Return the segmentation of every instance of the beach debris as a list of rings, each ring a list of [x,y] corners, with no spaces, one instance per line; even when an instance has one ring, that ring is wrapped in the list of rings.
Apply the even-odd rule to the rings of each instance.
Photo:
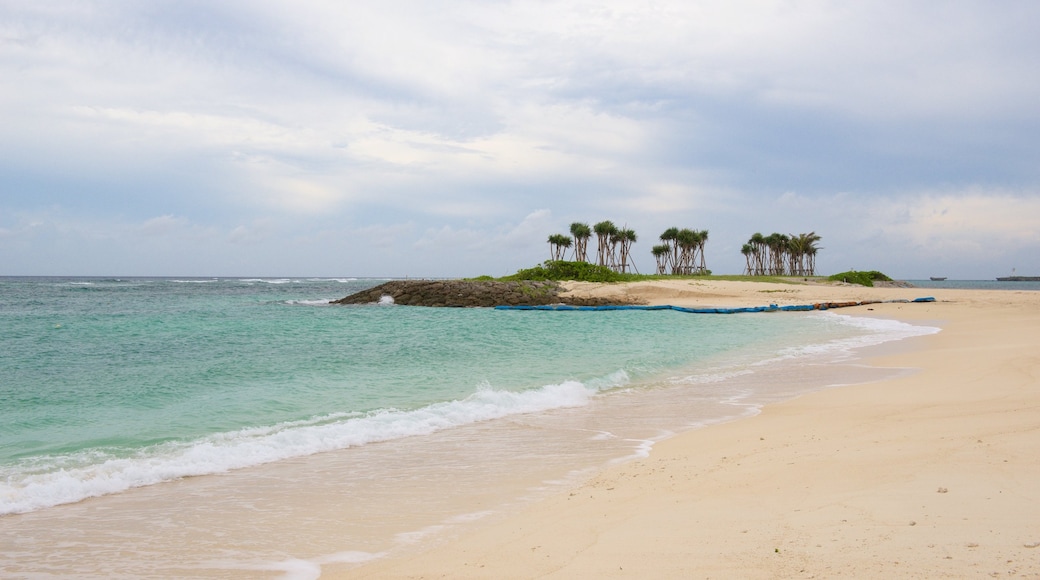
[[[937,493],[943,494],[948,493],[948,489],[944,487],[939,487],[937,491]]]

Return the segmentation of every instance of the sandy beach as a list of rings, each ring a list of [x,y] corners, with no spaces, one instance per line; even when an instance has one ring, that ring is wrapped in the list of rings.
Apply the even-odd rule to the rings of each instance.
[[[709,281],[664,281],[616,285],[570,284],[572,292],[593,295],[622,294],[656,304],[732,307],[836,301],[899,300],[934,295],[936,302],[874,304],[842,309],[842,314],[883,317],[940,326],[942,333],[908,340],[870,360],[872,365],[916,369],[893,380],[824,390],[766,407],[760,415],[684,433],[655,445],[649,457],[606,469],[574,488],[531,505],[506,518],[473,526],[456,538],[417,554],[397,556],[354,568],[326,568],[324,577],[347,578],[883,578],[1040,578],[1040,292],[946,290]]]

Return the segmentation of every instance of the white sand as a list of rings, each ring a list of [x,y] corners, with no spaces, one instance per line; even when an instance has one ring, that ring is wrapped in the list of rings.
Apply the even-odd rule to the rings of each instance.
[[[462,537],[422,553],[390,558],[352,569],[327,569],[324,577],[367,578],[829,578],[838,576],[858,578],[1040,578],[1040,292],[888,289],[723,282],[670,281],[608,286],[573,284],[574,291],[589,294],[623,293],[661,304],[731,306],[936,297],[938,302],[923,304],[879,304],[843,309],[842,313],[925,321],[943,326],[940,334],[910,340],[909,352],[873,361],[877,365],[920,368],[920,372],[884,382],[827,390],[768,407],[758,416],[687,433],[658,444],[648,458],[606,470],[579,487],[536,504],[503,520],[476,525]]]

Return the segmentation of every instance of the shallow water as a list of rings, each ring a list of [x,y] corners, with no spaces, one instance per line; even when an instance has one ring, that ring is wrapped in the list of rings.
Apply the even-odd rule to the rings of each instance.
[[[13,329],[0,375],[4,398],[20,405],[5,406],[1,500],[11,514],[0,518],[0,570],[8,575],[138,577],[317,577],[323,564],[358,561],[438,541],[477,520],[497,517],[613,461],[646,454],[653,442],[683,430],[757,412],[759,405],[830,385],[881,378],[885,371],[852,365],[855,349],[932,331],[896,323],[821,313],[694,315],[671,312],[558,313],[380,307],[329,307],[326,303],[374,281],[330,280],[32,280],[0,283],[2,321]]]

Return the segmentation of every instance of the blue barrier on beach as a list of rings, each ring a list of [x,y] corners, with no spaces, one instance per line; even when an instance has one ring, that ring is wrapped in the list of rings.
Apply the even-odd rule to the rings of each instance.
[[[629,310],[671,310],[688,313],[701,314],[724,314],[793,311],[807,311],[885,303],[914,303],[935,302],[935,297],[923,297],[910,300],[904,299],[880,301],[842,302],[832,302],[797,305],[791,305],[779,306],[773,303],[767,306],[726,308],[693,308],[669,305],[654,305],[650,306],[632,305],[574,306],[564,304],[531,306],[527,305],[512,306],[508,305],[495,306],[495,310],[529,310],[552,311],[606,311]]]

